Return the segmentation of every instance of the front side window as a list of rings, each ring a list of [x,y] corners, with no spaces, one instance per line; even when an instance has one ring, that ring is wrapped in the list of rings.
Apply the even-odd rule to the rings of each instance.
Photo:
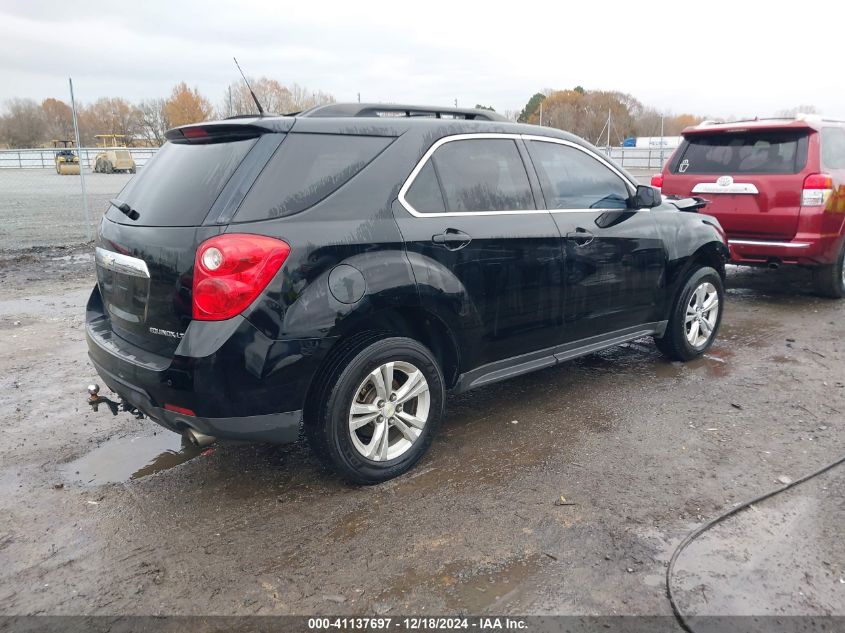
[[[630,195],[628,187],[620,177],[600,161],[577,148],[557,143],[538,141],[529,141],[529,148],[540,182],[549,209],[627,209]]]
[[[437,149],[418,174],[406,195],[407,202],[419,213],[465,212],[532,210],[536,208],[525,168],[516,145],[512,139],[466,139],[447,142]]]

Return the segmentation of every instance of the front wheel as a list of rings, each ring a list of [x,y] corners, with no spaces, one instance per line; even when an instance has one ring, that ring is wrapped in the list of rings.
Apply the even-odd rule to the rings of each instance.
[[[724,297],[724,288],[722,280],[717,271],[709,267],[701,267],[692,272],[689,276],[672,308],[664,336],[654,340],[661,353],[674,360],[687,361],[700,357],[712,344],[720,327]]]
[[[315,389],[311,419],[306,420],[306,432],[312,448],[345,478],[355,483],[374,484],[393,478],[409,470],[422,456],[429,446],[443,415],[445,386],[441,370],[430,351],[417,341],[402,337],[389,337],[376,340],[369,338],[347,348],[333,360],[321,388]]]
[[[818,267],[813,270],[813,279],[816,293],[822,296],[839,299],[845,297],[845,241],[842,243],[836,261],[832,264]]]

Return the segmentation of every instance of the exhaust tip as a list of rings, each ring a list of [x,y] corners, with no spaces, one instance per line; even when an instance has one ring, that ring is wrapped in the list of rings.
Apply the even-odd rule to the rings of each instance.
[[[198,447],[205,447],[217,441],[216,437],[204,434],[191,428],[189,428],[184,431],[183,436],[192,444]]]

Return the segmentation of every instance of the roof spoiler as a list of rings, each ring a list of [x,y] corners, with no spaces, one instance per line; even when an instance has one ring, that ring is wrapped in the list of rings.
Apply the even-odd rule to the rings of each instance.
[[[204,144],[232,142],[254,138],[271,131],[263,127],[245,124],[227,124],[213,123],[211,124],[194,124],[170,129],[165,134],[166,140],[179,144]]]

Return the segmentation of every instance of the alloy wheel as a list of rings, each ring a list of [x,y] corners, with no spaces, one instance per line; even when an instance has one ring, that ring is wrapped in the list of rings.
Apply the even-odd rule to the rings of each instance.
[[[706,345],[713,335],[718,319],[720,306],[718,292],[713,284],[705,281],[697,287],[691,296],[687,306],[684,327],[687,340],[693,348],[700,349]]]
[[[373,461],[387,461],[397,458],[409,450],[420,437],[428,419],[431,400],[428,382],[422,372],[411,363],[400,361],[386,363],[376,368],[367,375],[357,389],[349,411],[348,424],[353,445],[362,456]]]

